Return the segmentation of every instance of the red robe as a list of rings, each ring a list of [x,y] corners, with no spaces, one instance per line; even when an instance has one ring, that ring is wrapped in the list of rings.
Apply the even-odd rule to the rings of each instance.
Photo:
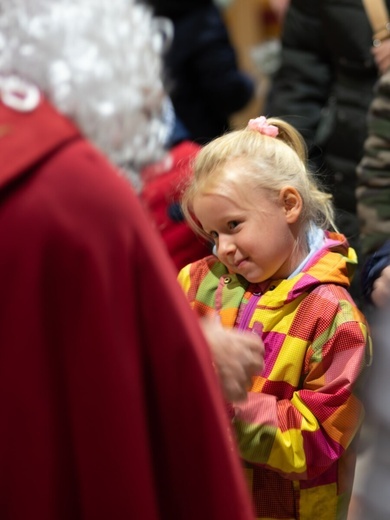
[[[152,229],[133,190],[100,153],[80,135],[76,128],[44,101],[34,112],[21,114],[0,104],[0,290],[0,520],[118,520],[196,520],[246,520],[254,517],[224,407],[222,395],[211,364],[210,353],[192,313],[176,281],[176,273],[156,232]]]

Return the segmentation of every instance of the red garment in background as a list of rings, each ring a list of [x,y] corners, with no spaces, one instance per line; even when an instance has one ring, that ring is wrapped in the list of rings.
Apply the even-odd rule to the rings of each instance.
[[[178,270],[195,261],[211,254],[211,246],[196,235],[186,223],[180,210],[180,196],[188,178],[191,174],[191,163],[202,146],[190,141],[184,141],[174,146],[166,155],[163,160],[144,169],[142,173],[144,184],[140,197],[148,213],[152,216],[152,221],[162,237],[168,252]]]
[[[251,519],[252,512],[218,383],[211,365],[210,354],[194,317],[176,281],[176,274],[157,234],[152,230],[138,200],[126,180],[63,118],[44,101],[37,110],[22,115],[0,104],[0,288],[0,519],[5,520],[148,520]]]

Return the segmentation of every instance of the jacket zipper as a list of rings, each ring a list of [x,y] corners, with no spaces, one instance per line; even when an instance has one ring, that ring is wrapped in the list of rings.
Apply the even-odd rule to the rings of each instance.
[[[262,292],[253,293],[245,307],[244,311],[241,317],[238,329],[241,330],[251,330],[255,332],[259,332],[258,327],[259,326],[255,327],[257,322],[255,322],[252,329],[249,328],[249,324],[252,317],[255,309],[259,300],[262,295]]]

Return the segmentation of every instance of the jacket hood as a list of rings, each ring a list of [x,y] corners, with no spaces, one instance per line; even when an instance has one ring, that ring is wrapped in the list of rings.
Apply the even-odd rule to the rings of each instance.
[[[266,306],[268,297],[270,300],[270,304],[274,306],[278,305],[277,300],[280,304],[287,303],[295,299],[304,293],[310,292],[320,285],[327,284],[334,284],[342,286],[348,290],[357,265],[357,257],[354,249],[350,247],[347,240],[344,235],[338,233],[326,231],[325,234],[325,241],[322,247],[315,253],[304,267],[300,273],[290,279],[286,279],[266,282],[267,287],[262,300]]]

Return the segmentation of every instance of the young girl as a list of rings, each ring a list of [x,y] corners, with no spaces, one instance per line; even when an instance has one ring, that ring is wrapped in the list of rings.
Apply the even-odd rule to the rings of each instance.
[[[370,359],[371,344],[366,321],[349,295],[348,288],[357,258],[343,235],[325,230],[334,228],[332,203],[329,195],[321,191],[306,166],[306,149],[300,134],[290,125],[279,119],[267,119],[263,116],[250,121],[247,128],[224,135],[205,146],[195,160],[194,177],[183,196],[183,211],[189,223],[197,233],[213,241],[215,254],[187,266],[179,273],[179,280],[193,308],[201,316],[218,314],[223,325],[261,334],[265,345],[265,369],[253,379],[246,402],[232,403],[233,423],[252,492],[257,515],[261,519],[338,520],[346,518],[354,470],[354,441],[362,421],[363,407],[355,393],[357,380]]]

